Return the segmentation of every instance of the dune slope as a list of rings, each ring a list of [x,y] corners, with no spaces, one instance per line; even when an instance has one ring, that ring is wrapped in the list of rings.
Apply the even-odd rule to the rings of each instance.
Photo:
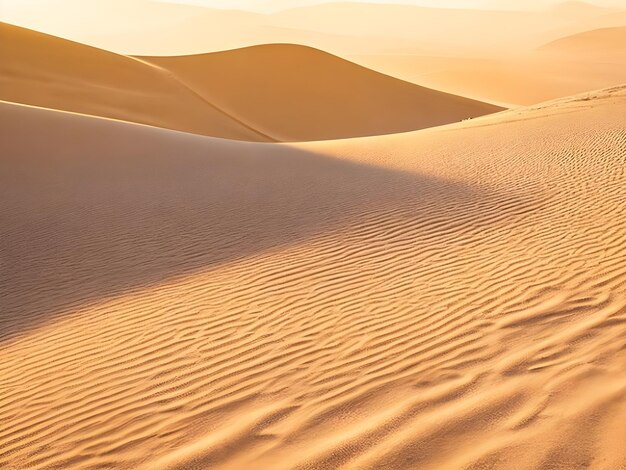
[[[1,468],[424,468],[526,468],[622,468],[626,463],[624,447],[626,403],[626,88],[610,90],[416,133],[294,145],[233,142],[10,104],[1,104],[0,204],[2,257],[0,308],[0,464]]]
[[[601,60],[614,59],[620,62],[624,65],[626,62],[626,26],[624,27],[605,28],[588,31],[558,39],[547,44],[541,47],[541,51],[574,56],[579,56],[582,54],[594,60]]]
[[[199,56],[153,59],[150,64],[145,60],[119,55],[6,24],[0,24],[0,32],[4,39],[0,45],[0,99],[15,102],[112,118],[200,134],[239,140],[261,141],[282,140],[288,141],[317,140],[389,133],[411,130],[447,123],[498,111],[502,108],[464,98],[430,90],[377,73],[320,51],[300,46],[276,45]]]
[[[521,54],[510,54],[497,58],[488,58],[425,56],[421,54],[392,54],[353,56],[348,58],[367,67],[384,72],[403,79],[452,93],[490,102],[502,103],[508,107],[515,105],[528,105],[592,90],[618,85],[626,82],[626,28],[617,27],[593,30],[559,39],[534,50]]]
[[[425,88],[373,71],[319,50],[307,47],[287,44],[277,44],[251,47],[223,52],[191,56],[169,57],[143,57],[142,59],[173,72],[206,99],[233,114],[243,116],[258,129],[283,141],[319,140],[401,132],[431,127],[500,111],[500,107]]]
[[[245,140],[270,140],[208,103],[166,71],[150,66],[135,59],[0,22],[0,99],[15,102],[135,122],[195,133]]]
[[[427,54],[451,53],[478,56],[495,52],[504,57],[516,51],[534,48],[557,38],[593,29],[626,25],[624,8],[602,8],[581,2],[562,2],[549,9],[533,9],[526,2],[499,0],[490,2],[494,10],[430,8],[413,5],[378,4],[358,2],[334,2],[328,3],[293,1],[290,6],[301,6],[280,12],[275,0],[269,1],[275,14],[262,14],[238,10],[226,10],[146,0],[56,0],[52,2],[37,1],[7,2],[0,11],[0,20],[124,54],[143,55],[185,55],[225,50],[265,43],[294,43],[307,45],[339,55],[405,53],[426,49]],[[527,11],[519,11],[522,5]]]

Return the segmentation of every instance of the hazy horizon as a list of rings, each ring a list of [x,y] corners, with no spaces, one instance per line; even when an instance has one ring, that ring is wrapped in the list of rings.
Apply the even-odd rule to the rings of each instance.
[[[328,3],[358,3],[410,5],[437,8],[464,9],[513,10],[535,10],[549,7],[563,3],[584,3],[601,7],[626,8],[626,0],[524,0],[427,0],[332,0],[122,0],[108,0],[107,4],[119,3],[125,5],[146,3],[152,1],[160,3],[167,3],[191,5],[222,9],[238,9],[257,12],[270,13],[286,9]],[[68,0],[2,0],[0,7],[0,15],[10,17],[12,12],[23,8],[44,7],[67,5]],[[82,6],[102,4],[101,0],[85,0],[75,3]]]
[[[592,0],[588,1],[566,0],[437,0],[369,0],[351,1],[329,0],[157,0],[163,3],[178,3],[224,9],[238,9],[262,12],[268,12],[291,8],[328,3],[350,3],[397,4],[439,8],[466,9],[515,10],[531,10],[545,8],[563,3],[585,3],[602,7],[617,7],[626,8],[626,0]]]
[[[559,469],[626,470],[626,151],[626,0],[150,0],[0,0],[0,287],[0,436],[0,470],[190,469],[531,470]]]

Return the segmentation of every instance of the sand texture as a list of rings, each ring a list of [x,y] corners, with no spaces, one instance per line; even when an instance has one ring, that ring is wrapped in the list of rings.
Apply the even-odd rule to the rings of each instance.
[[[251,47],[217,53],[177,57],[145,57],[141,59],[171,71],[204,98],[233,115],[242,116],[257,129],[279,141],[302,141],[343,138],[357,136],[388,134],[436,126],[496,112],[503,108],[489,104],[425,88],[378,73],[314,48],[284,44]]]
[[[412,133],[345,140],[291,144],[237,142],[9,103],[0,103],[0,256],[0,469],[328,469],[626,469],[626,87],[615,88]]]
[[[303,46],[285,45],[268,45],[199,56],[145,60],[117,54],[14,26],[0,23],[0,99],[15,102],[111,118],[230,139],[256,141],[295,141],[331,139],[402,132],[440,125],[499,111],[500,107],[428,89],[372,71],[327,53]]]

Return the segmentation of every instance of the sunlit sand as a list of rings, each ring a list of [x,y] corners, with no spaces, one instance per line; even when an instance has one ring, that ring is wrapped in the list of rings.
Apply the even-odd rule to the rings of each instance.
[[[564,8],[584,30],[540,30],[523,39],[518,26],[540,13],[451,11],[450,16],[509,19],[518,52],[509,56],[415,52],[393,54],[372,48],[342,55],[319,44],[251,43],[240,49],[185,55],[113,51],[5,23],[0,25],[0,362],[0,468],[15,469],[585,469],[626,469],[626,85],[623,29],[616,25],[620,12],[571,3],[546,11],[545,27]],[[341,17],[320,30],[321,11],[361,8],[397,16],[394,6],[326,5],[265,15],[293,26],[288,35],[326,34],[324,41],[336,40]],[[147,35],[172,27],[169,17],[199,22],[213,10],[163,4],[145,25]],[[109,40],[138,34],[120,24]],[[467,43],[468,48],[484,47],[488,33]],[[346,35],[355,34],[359,21],[346,26]],[[133,15],[154,6],[136,3]],[[361,44],[376,44],[373,34]]]

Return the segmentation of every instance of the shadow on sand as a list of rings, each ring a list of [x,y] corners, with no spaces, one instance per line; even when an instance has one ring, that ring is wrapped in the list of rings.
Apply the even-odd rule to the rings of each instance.
[[[59,315],[73,312],[78,306],[162,282],[168,278],[204,270],[276,248],[301,243],[308,238],[357,224],[365,217],[378,219],[386,214],[418,220],[460,224],[471,221],[477,229],[498,215],[485,209],[498,196],[455,182],[337,159],[281,145],[232,142],[49,111],[3,104],[0,109],[4,150],[0,159],[0,190],[1,244],[0,341],[6,341]]]

